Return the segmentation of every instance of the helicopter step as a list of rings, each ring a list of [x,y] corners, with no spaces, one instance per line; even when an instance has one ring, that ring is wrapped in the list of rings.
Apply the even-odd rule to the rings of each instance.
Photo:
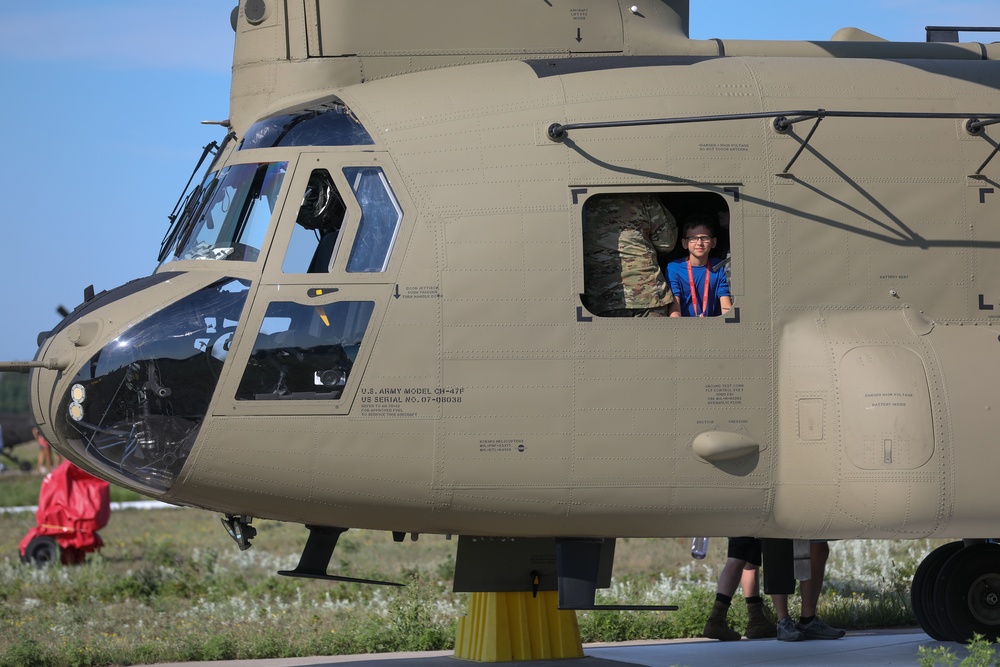
[[[348,528],[317,526],[306,526],[310,533],[299,562],[294,570],[277,571],[280,576],[299,577],[354,583],[394,586],[403,586],[400,583],[327,574],[327,569],[334,550],[341,534],[347,532]]]

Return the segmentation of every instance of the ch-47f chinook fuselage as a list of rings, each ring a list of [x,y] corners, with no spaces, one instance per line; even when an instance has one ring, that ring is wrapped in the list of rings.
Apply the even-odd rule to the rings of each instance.
[[[33,412],[66,457],[102,477],[168,501],[224,512],[238,530],[247,516],[314,525],[484,536],[583,538],[755,535],[788,538],[987,538],[997,533],[996,474],[1000,463],[1000,160],[990,161],[998,142],[1000,46],[974,43],[889,43],[851,29],[821,43],[689,41],[686,2],[671,0],[632,7],[607,0],[277,3],[267,0],[239,8],[229,136],[175,218],[153,275],[89,298],[46,337],[33,364]],[[600,318],[587,309],[582,235],[587,201],[606,192],[655,194],[676,217],[707,211],[721,222],[717,261],[725,262],[736,308],[718,318]],[[994,544],[967,547],[980,587],[1000,582]],[[972,624],[947,611],[956,625],[997,633],[1000,623],[968,595]]]

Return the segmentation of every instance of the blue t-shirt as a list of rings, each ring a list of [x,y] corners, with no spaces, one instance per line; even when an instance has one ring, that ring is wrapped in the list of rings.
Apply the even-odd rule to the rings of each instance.
[[[674,297],[680,305],[682,316],[691,317],[697,316],[691,294],[690,282],[688,272],[688,260],[684,258],[670,262],[667,266],[667,275]],[[711,276],[709,286],[708,307],[705,316],[717,316],[722,314],[719,298],[723,296],[731,297],[725,270],[720,266],[712,265],[711,270]],[[706,266],[691,266],[692,272],[700,310],[704,306],[701,302],[704,295],[704,283],[706,271]]]

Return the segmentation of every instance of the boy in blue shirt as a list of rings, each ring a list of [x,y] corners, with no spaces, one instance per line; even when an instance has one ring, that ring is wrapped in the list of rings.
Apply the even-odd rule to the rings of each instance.
[[[712,266],[710,252],[718,244],[710,216],[693,214],[683,223],[680,238],[681,244],[689,253],[689,257],[670,262],[667,266],[667,275],[674,297],[669,313],[670,317],[712,317],[726,313],[733,305],[725,270],[721,265]]]

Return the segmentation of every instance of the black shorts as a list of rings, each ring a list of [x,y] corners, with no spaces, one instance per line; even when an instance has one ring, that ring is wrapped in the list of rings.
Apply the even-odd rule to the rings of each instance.
[[[749,537],[728,538],[728,557],[742,560],[759,567],[762,562],[762,551],[760,539]]]

